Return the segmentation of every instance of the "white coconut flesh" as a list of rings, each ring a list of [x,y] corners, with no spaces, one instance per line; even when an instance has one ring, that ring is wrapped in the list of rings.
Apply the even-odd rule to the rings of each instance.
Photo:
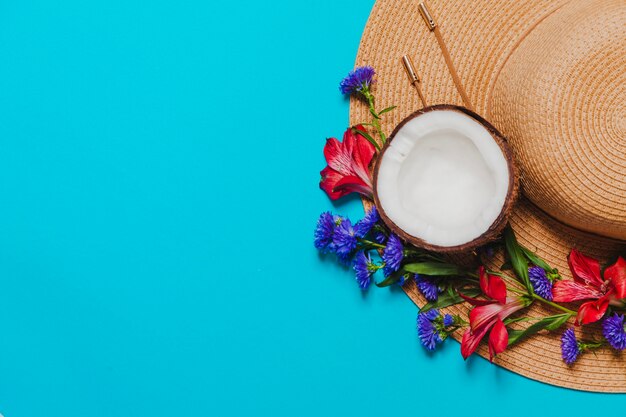
[[[445,247],[453,247],[470,242],[484,234],[495,221],[503,209],[509,188],[509,170],[507,160],[498,144],[486,127],[472,117],[455,110],[432,110],[415,117],[400,128],[381,158],[376,181],[377,195],[381,208],[389,219],[406,233],[430,244]]]

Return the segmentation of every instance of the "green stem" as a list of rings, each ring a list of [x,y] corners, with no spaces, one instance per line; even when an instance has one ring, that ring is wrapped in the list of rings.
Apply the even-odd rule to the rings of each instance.
[[[436,262],[444,262],[444,260],[432,254],[430,254],[420,250],[413,249],[409,247],[410,248],[405,248],[405,252],[407,252],[407,254],[412,254],[423,259],[429,259]]]
[[[522,317],[520,318],[512,319],[508,319],[504,320],[504,324],[508,326],[509,325],[514,323],[525,322],[534,321],[538,321],[544,319],[544,317]]]
[[[579,348],[584,351],[587,350],[593,350],[601,347],[606,345],[606,343],[604,342],[590,341],[592,342],[584,341],[579,341],[578,344],[579,344]]]
[[[380,117],[375,109],[375,100],[373,95],[369,91],[365,91],[364,94],[368,102],[370,112],[375,116],[372,123],[380,137],[382,143],[385,144],[386,140],[386,137],[382,131],[379,119]]]
[[[558,315],[554,315],[542,317],[524,317],[512,319],[508,319],[504,320],[504,324],[508,326],[509,325],[514,323],[523,322],[538,321],[546,319],[561,317],[564,315],[562,314],[556,314]],[[568,314],[569,317],[572,314]]]
[[[375,242],[373,242],[369,240],[363,239],[359,239],[359,242],[372,247],[375,248],[381,249],[385,248],[385,245],[379,244]]]
[[[578,313],[551,301],[545,299],[534,293],[530,296],[534,299],[552,307],[559,310],[574,316]]]
[[[513,292],[519,295],[528,295],[526,291],[518,289],[519,288],[511,287],[507,287],[508,290]]]

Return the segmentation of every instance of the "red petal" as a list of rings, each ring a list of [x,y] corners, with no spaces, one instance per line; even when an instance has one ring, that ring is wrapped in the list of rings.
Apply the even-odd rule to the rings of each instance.
[[[353,142],[340,142],[335,138],[328,138],[324,150],[324,155],[329,167],[338,172],[344,175],[352,175],[353,173],[352,167],[353,163],[352,156],[352,152]]]
[[[352,155],[357,139],[357,135],[353,132],[351,127],[349,127],[344,131],[343,140],[343,144],[345,148],[349,155]]]
[[[369,168],[370,163],[375,153],[375,147],[363,136],[356,132],[352,132],[352,128],[347,130],[346,134],[349,130],[355,137],[355,142],[352,155],[354,161],[353,168],[354,172],[365,182],[371,186],[371,182]],[[354,127],[359,131],[365,131],[365,128],[361,124]]]
[[[329,167],[327,167],[319,173],[323,177],[320,181],[320,188],[325,191],[332,200],[336,200],[345,195],[351,192],[347,190],[335,190],[336,185],[344,176],[336,171]]]
[[[344,192],[346,193],[357,192],[364,195],[368,197],[372,195],[372,190],[371,186],[365,183],[359,178],[355,176],[345,176],[338,181],[334,186],[333,191],[338,192]]]
[[[575,249],[572,249],[568,258],[568,263],[571,271],[575,279],[584,281],[587,285],[591,285],[599,288],[602,286],[603,282],[600,272],[600,266],[598,261],[584,255]]]
[[[489,297],[497,301],[501,304],[505,304],[507,292],[505,283],[500,277],[492,275],[486,274],[485,269],[482,265],[479,269],[479,274],[480,278],[479,280],[480,286],[483,292]]]
[[[498,354],[503,352],[507,348],[508,344],[508,333],[504,324],[502,320],[498,319],[492,329],[490,333],[488,344],[489,345],[490,361]]]
[[[461,353],[464,359],[467,359],[477,348],[480,342],[487,332],[490,327],[485,327],[478,332],[473,332],[469,329],[464,333],[461,344]]]
[[[560,281],[555,281],[552,292],[553,296],[553,301],[558,302],[569,302],[588,299],[597,299],[603,296],[602,292],[595,288],[572,280],[564,280]]]
[[[511,314],[525,307],[525,303],[523,299],[519,298],[508,298],[506,305],[498,304],[493,304],[474,308],[470,312],[470,329],[467,330],[462,339],[461,352],[465,359],[474,352],[482,338],[486,335],[487,331],[499,322],[503,324],[502,320]],[[492,342],[490,336],[490,353],[492,357],[496,354],[502,352],[506,347],[508,343],[508,333],[506,336],[506,342],[502,329],[496,329]],[[506,328],[503,332],[506,333]]]
[[[484,294],[487,294],[488,290],[488,280],[486,272],[485,267],[481,265],[479,268],[479,281],[480,287]]]
[[[486,300],[475,298],[470,297],[465,295],[458,291],[457,292],[461,298],[462,298],[469,303],[475,306],[482,306],[495,303],[495,301],[491,300]]]
[[[626,298],[626,262],[623,257],[619,257],[615,263],[609,267],[606,268],[604,272],[604,278],[611,281],[616,291],[616,298],[621,299]]]
[[[507,299],[506,305],[503,305],[501,310],[498,314],[498,318],[502,320],[514,313],[518,311],[527,306],[526,302],[523,298],[519,297],[511,297]]]
[[[492,303],[492,304],[476,307],[471,310],[469,314],[470,323],[470,327],[472,331],[477,332],[483,327],[490,328],[497,319],[499,313],[503,310],[504,306],[500,304]]]
[[[609,303],[608,297],[603,297],[601,299],[584,303],[580,306],[577,315],[576,322],[583,325],[596,322],[601,319],[604,315],[608,307]]]
[[[342,143],[338,139],[334,138],[327,138],[326,143],[323,150],[324,156],[327,162],[334,160],[342,151]]]
[[[500,277],[492,275],[488,275],[489,283],[489,291],[487,295],[502,304],[506,303],[506,299],[507,293],[506,286],[504,282]]]

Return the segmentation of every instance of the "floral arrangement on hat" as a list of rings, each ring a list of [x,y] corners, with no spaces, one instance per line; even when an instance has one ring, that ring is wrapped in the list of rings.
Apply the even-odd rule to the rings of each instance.
[[[608,348],[620,351],[626,349],[626,260],[619,256],[612,264],[604,265],[573,248],[567,258],[573,279],[568,281],[536,254],[518,242],[511,226],[506,227],[500,240],[494,245],[502,247],[507,262],[498,271],[489,269],[481,264],[472,269],[455,263],[441,254],[419,248],[409,244],[385,225],[374,202],[370,201],[369,208],[362,219],[355,222],[346,217],[327,212],[321,213],[314,231],[314,245],[320,252],[336,256],[340,264],[351,266],[358,290],[367,291],[372,288],[412,283],[427,301],[417,314],[417,336],[426,350],[434,350],[451,335],[456,334],[461,341],[461,355],[466,358],[473,354],[481,343],[486,343],[491,361],[511,346],[546,332],[561,332],[562,360],[571,367],[582,354],[600,348]],[[357,96],[367,105],[372,119],[347,128],[341,141],[335,138],[328,138],[323,152],[328,165],[321,171],[320,187],[333,201],[355,192],[372,201],[372,166],[387,138],[381,127],[381,119],[396,106],[377,111],[373,90],[376,74],[372,67],[364,66],[350,72],[340,83],[341,94]],[[592,323],[600,323],[602,336],[595,341],[577,338],[577,330]],[[548,306],[556,314],[540,317],[526,315],[528,308],[536,302]],[[465,302],[470,308],[467,317],[443,313],[442,309]],[[492,257],[494,244],[480,249],[484,257]]]

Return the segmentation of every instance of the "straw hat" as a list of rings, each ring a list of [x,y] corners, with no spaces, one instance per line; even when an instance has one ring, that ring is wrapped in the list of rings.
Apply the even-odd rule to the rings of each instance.
[[[495,0],[454,1],[450,0],[429,0],[428,7],[440,33],[435,36],[420,14],[417,0],[377,0],[361,38],[356,65],[372,65],[379,75],[375,90],[378,108],[397,105],[397,109],[385,117],[383,129],[390,132],[404,117],[424,105],[409,82],[401,63],[402,55],[410,55],[422,80],[422,90],[428,104],[448,103],[471,107],[495,126],[507,138],[519,165],[524,196],[514,209],[510,222],[520,241],[559,270],[565,279],[571,279],[566,257],[572,247],[606,262],[626,249],[626,0],[513,1]],[[512,347],[494,360],[497,364],[528,377],[555,385],[590,391],[626,392],[626,357],[611,350],[599,350],[597,356],[584,354],[572,368],[561,361],[559,334],[547,334],[532,338]],[[467,98],[464,103],[436,36],[443,40]],[[350,114],[351,125],[368,119],[367,107],[353,99]],[[410,283],[405,289],[418,306],[426,302]],[[555,314],[533,304],[529,315]],[[452,313],[466,313],[463,305],[449,308]],[[493,265],[501,264],[501,255],[497,255]],[[478,352],[483,356],[489,354],[484,346]]]

